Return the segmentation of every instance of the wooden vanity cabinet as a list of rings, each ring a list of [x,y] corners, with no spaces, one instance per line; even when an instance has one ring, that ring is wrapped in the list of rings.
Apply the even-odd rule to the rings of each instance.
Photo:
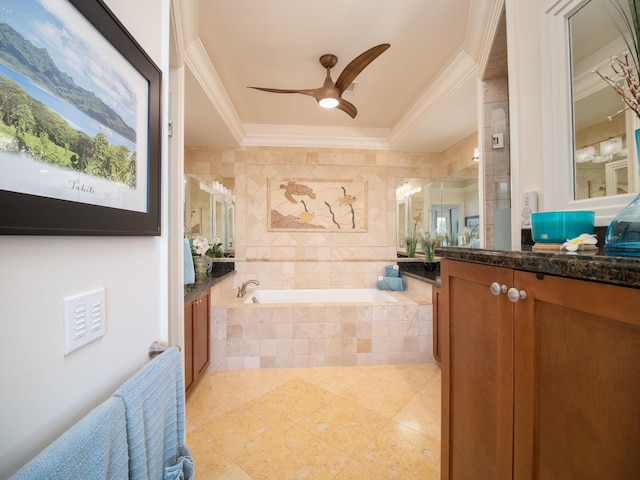
[[[192,386],[196,384],[200,376],[208,367],[210,360],[210,295],[208,290],[185,302],[184,320],[185,336],[184,348],[185,367],[185,390],[188,391]]]
[[[442,289],[439,302],[441,339],[440,347],[442,371],[442,454],[441,471],[443,479],[502,479],[510,477],[512,470],[513,404],[513,355],[511,338],[513,337],[512,306],[505,296],[495,296],[490,293],[491,282],[510,284],[512,273],[507,269],[457,261],[441,260]]]
[[[447,260],[442,262],[442,366],[443,372],[442,479],[555,479],[619,479],[640,478],[640,458],[634,450],[640,434],[640,289],[526,272],[474,263]]]

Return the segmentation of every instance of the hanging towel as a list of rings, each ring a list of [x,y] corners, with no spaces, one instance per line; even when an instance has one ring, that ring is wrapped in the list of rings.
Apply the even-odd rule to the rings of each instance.
[[[403,291],[404,289],[403,282],[401,277],[395,277],[379,276],[377,282],[377,288],[380,290],[384,290]]]
[[[193,284],[195,281],[195,273],[192,254],[189,239],[185,237],[184,242],[184,284]]]
[[[400,272],[399,267],[396,263],[396,265],[389,265],[385,266],[385,276],[388,277],[400,277]]]
[[[185,426],[184,409],[185,405],[181,363],[179,349],[174,346],[154,358],[115,392],[114,396],[123,399],[127,425],[127,436],[129,448],[129,478],[133,480],[162,479],[177,479],[182,478],[186,480],[193,478],[193,461],[184,442]]]
[[[112,397],[101,404],[63,434],[17,472],[10,480],[69,480],[128,480],[128,448],[124,405],[121,399]]]

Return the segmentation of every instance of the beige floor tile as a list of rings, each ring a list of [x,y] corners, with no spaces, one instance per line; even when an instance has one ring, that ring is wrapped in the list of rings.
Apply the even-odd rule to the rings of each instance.
[[[427,365],[414,366],[386,366],[271,369],[218,372],[208,372],[190,394],[187,403],[187,442],[195,461],[198,480],[248,480],[331,479],[340,480],[439,479],[440,463],[440,369]]]
[[[253,400],[249,395],[227,382],[221,381],[212,382],[214,381],[205,382],[206,378],[202,382],[195,387],[195,391],[191,392],[187,400],[186,415],[188,423],[197,427],[212,420],[213,419],[237,408]]]
[[[405,387],[398,386],[383,380],[370,376],[344,390],[340,395],[360,405],[370,409],[390,419],[394,417],[408,402],[414,396],[414,392]]]
[[[253,452],[256,442],[266,443],[275,441],[296,425],[287,418],[265,405],[257,402],[252,402],[217,418],[213,421],[198,428],[199,434],[198,436],[192,434],[190,438],[207,441],[211,445],[222,450],[237,462],[239,458],[244,458]]]
[[[372,376],[381,379],[399,386],[408,388],[415,392],[419,390],[439,371],[439,367],[435,364],[421,364],[419,365],[383,366],[376,369],[371,373]]]
[[[393,419],[397,422],[434,438],[440,439],[441,429],[441,394],[440,392],[441,384],[439,375],[434,375],[429,381],[398,413]]]
[[[196,436],[187,435],[187,444],[194,460],[195,470],[195,477],[199,479],[215,480],[230,470],[237,466],[235,461],[220,449],[214,447],[204,439],[202,441]]]
[[[245,370],[226,372],[225,380],[253,398],[256,398],[280,386],[295,377],[294,373],[287,373],[285,369],[256,369],[254,370]]]
[[[407,405],[400,410],[393,420],[405,426],[435,438],[440,439],[441,421],[440,411],[431,411],[426,408],[424,398],[417,394]]]
[[[239,467],[236,466],[231,469],[220,476],[215,478],[215,480],[254,480],[246,472]],[[198,480],[200,480],[200,478],[198,475]]]
[[[352,460],[335,478],[335,480],[390,480],[389,473],[385,470],[368,468],[364,463],[357,460]],[[400,480],[400,477],[395,477],[399,480]]]
[[[300,422],[299,425],[328,443],[342,451],[350,458],[356,455],[364,446],[368,444],[379,431],[388,423],[389,419],[373,411],[341,397],[336,397],[324,405]]]
[[[297,377],[300,378],[319,387],[336,394],[339,394],[356,383],[366,378],[367,374],[351,367],[321,367],[319,368],[308,368]]]
[[[396,478],[406,480],[418,479],[422,480],[429,479],[435,480],[440,478],[440,441],[409,428],[396,422],[391,422],[357,455],[356,459],[364,464],[369,470],[381,470],[387,472],[389,478]]]
[[[260,403],[271,408],[276,411],[281,413],[295,422],[299,422],[334,397],[335,395],[327,391],[299,378],[295,378],[267,393],[259,398]]]
[[[245,455],[238,459],[240,466],[250,474],[253,479],[281,480],[289,479],[312,480],[331,480],[346,466],[348,459],[344,453],[296,425],[285,433],[274,439],[260,438],[253,444],[251,450],[245,450]]]

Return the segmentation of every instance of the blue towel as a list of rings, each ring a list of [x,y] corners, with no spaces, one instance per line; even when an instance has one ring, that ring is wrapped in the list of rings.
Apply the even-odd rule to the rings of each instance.
[[[401,277],[395,277],[379,276],[377,282],[377,288],[380,290],[384,290],[403,291],[404,289],[403,282]]]
[[[184,284],[193,284],[195,281],[195,273],[192,254],[189,239],[185,238],[184,241]]]
[[[388,277],[399,277],[400,275],[399,267],[396,263],[396,265],[389,265],[385,266],[385,276]]]
[[[185,404],[180,355],[178,347],[172,347],[153,359],[116,391],[113,395],[122,399],[125,406],[129,452],[129,479],[140,480],[170,478],[183,478],[187,480],[193,477],[193,461],[184,442],[185,426],[184,408]]]
[[[24,466],[13,476],[10,480],[66,480],[70,479],[83,480],[128,480],[128,448],[124,405],[121,399],[112,397],[94,409]]]

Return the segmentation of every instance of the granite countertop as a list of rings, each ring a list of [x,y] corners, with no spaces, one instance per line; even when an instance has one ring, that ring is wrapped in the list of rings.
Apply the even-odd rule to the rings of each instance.
[[[235,262],[226,258],[216,258],[213,263],[211,272],[208,283],[202,284],[193,284],[185,285],[184,290],[184,298],[185,302],[205,291],[209,289],[230,275],[235,273]]]
[[[229,276],[235,274],[235,271],[230,271],[217,277],[210,278],[208,282],[204,284],[192,284],[185,286],[184,301],[187,302],[201,293],[209,289]]]
[[[572,254],[556,252],[506,251],[475,249],[455,247],[444,247],[437,250],[437,254],[442,258],[472,262],[504,267],[525,271],[600,282],[636,288],[640,288],[640,258],[607,256],[598,254]]]

